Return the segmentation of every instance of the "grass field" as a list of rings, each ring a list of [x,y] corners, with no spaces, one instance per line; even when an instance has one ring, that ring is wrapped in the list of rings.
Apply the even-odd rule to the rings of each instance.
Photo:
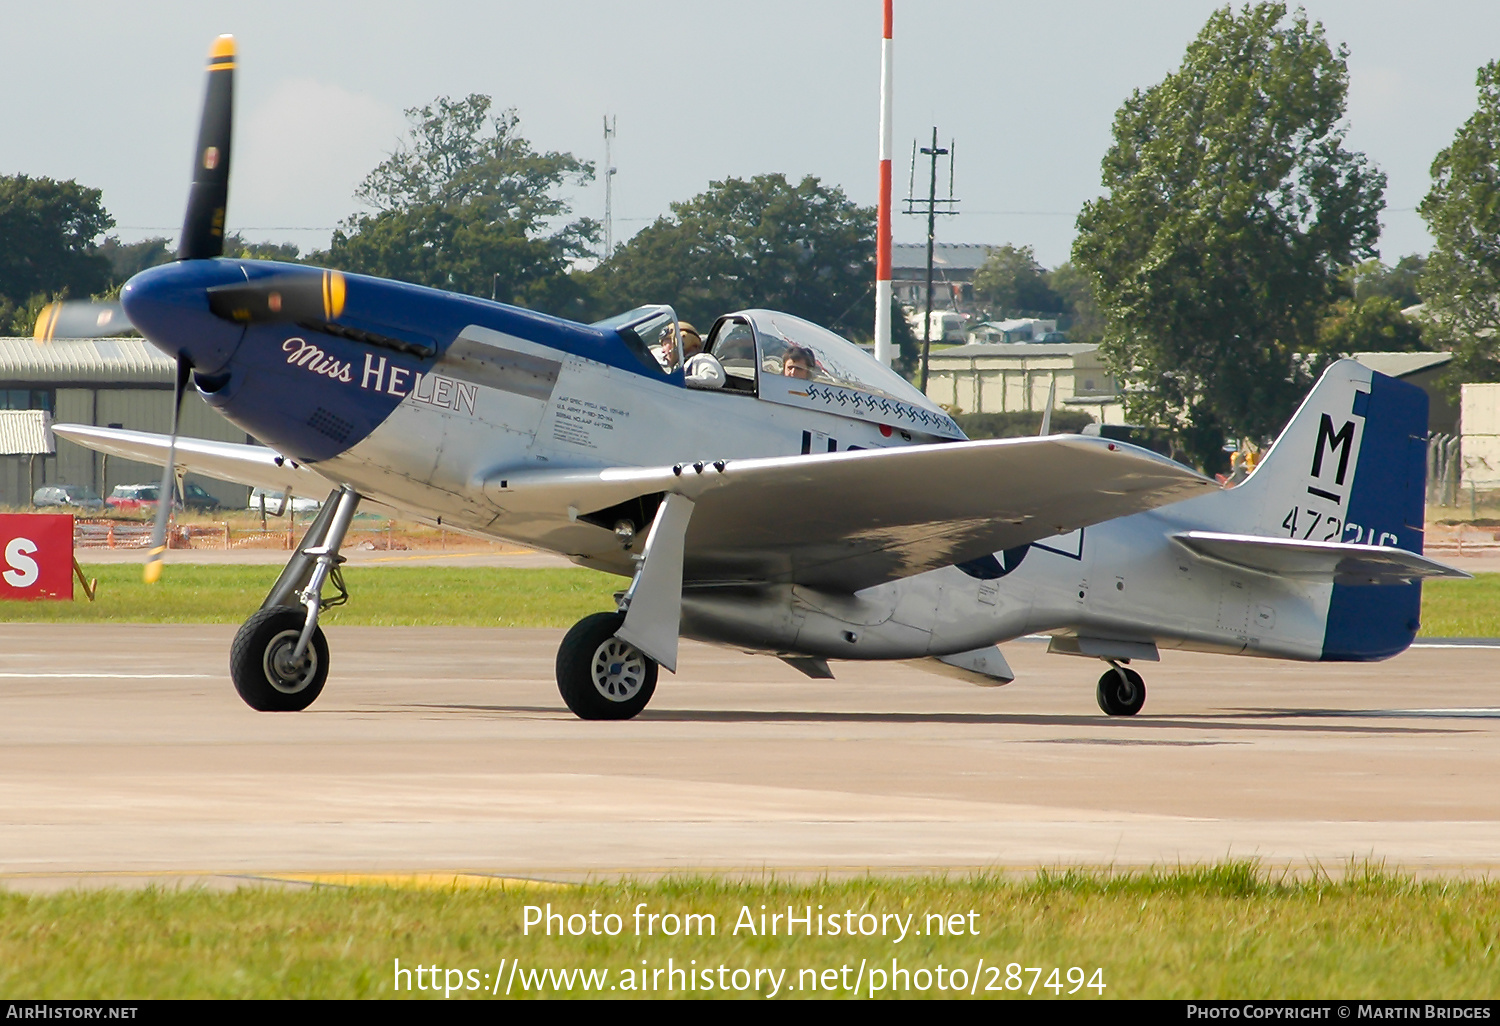
[[[1500,637],[1500,573],[1477,574],[1473,580],[1444,580],[1429,582],[1423,588],[1422,626],[1421,635],[1429,637]]]
[[[329,625],[567,627],[589,613],[613,608],[612,594],[627,585],[624,579],[579,568],[538,569],[405,567],[345,568],[352,595],[349,605],[328,611],[323,622]],[[89,604],[78,589],[76,602],[0,603],[0,622],[172,622],[239,623],[259,606],[280,570],[273,566],[171,564],[157,586],[144,585],[138,565],[85,565],[86,575],[99,580],[98,601]],[[1500,637],[1500,574],[1482,574],[1469,581],[1433,581],[1424,586],[1421,635],[1429,637]]]
[[[812,884],[694,880],[546,888],[319,887],[296,891],[249,887],[232,892],[103,890],[40,896],[0,894],[0,993],[10,998],[375,997],[393,995],[443,999],[443,982],[454,987],[453,997],[490,997],[496,975],[509,980],[512,996],[605,993],[680,997],[685,985],[694,997],[770,991],[780,972],[780,997],[847,996],[858,979],[860,995],[894,996],[978,996],[1088,999],[1107,998],[1493,998],[1500,994],[1500,882],[1423,882],[1357,869],[1338,882],[1322,876],[1303,882],[1268,877],[1246,862],[1213,867],[1117,876],[1067,872],[1018,883],[998,879],[880,878]],[[874,931],[875,917],[911,916],[905,940],[896,919],[883,919],[887,936],[790,936],[758,936],[762,904],[767,915],[793,907]],[[526,905],[564,915],[597,913],[596,927],[617,937],[522,934]],[[643,914],[711,914],[716,928],[713,936],[662,936],[663,918],[637,933],[633,912],[644,903]],[[438,989],[418,989],[415,972],[394,992],[396,960],[405,968],[439,966]],[[591,990],[559,987],[556,971],[597,970]],[[668,959],[701,975],[666,980]],[[940,916],[955,935],[937,935],[929,915]],[[530,974],[553,970],[543,983]],[[758,933],[742,928],[748,914]]]
[[[580,568],[532,569],[448,567],[442,568],[387,567],[346,569],[344,574],[352,595],[348,605],[327,610],[320,621],[327,625],[419,626],[568,627],[587,614],[614,608],[612,594],[629,584],[624,579]],[[0,603],[0,622],[240,623],[260,605],[281,570],[275,566],[170,564],[157,585],[144,585],[140,567],[132,564],[84,565],[85,575],[98,580],[97,599],[91,603],[75,587],[75,602]]]

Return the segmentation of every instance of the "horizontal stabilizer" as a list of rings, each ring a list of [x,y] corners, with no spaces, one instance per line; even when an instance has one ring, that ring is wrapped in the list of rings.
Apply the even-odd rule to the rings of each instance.
[[[1395,547],[1191,531],[1173,535],[1173,539],[1200,558],[1251,571],[1300,580],[1348,585],[1402,585],[1428,578],[1470,578],[1469,574],[1409,551]]]

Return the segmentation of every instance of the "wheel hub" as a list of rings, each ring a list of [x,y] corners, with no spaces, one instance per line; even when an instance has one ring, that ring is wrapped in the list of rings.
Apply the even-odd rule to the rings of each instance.
[[[616,637],[611,637],[599,646],[592,662],[592,682],[600,695],[611,702],[625,702],[635,697],[645,682],[647,665],[645,656],[632,646]]]
[[[300,662],[294,663],[292,659],[301,632],[288,630],[277,634],[266,647],[263,665],[268,682],[278,691],[287,694],[296,694],[305,688],[315,678],[317,667],[317,656],[310,646]]]

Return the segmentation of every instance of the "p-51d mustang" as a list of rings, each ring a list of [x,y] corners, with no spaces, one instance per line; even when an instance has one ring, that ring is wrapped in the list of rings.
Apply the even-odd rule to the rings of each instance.
[[[165,465],[167,489],[176,467],[296,495],[327,487],[329,499],[261,607],[243,625],[231,649],[231,674],[238,693],[256,710],[303,710],[321,693],[330,665],[319,617],[326,585],[345,599],[339,547],[362,499],[461,532],[538,547],[629,580],[615,611],[589,615],[564,636],[556,677],[565,703],[583,719],[634,717],[653,696],[659,665],[675,671],[679,635],[775,655],[812,677],[831,677],[828,660],[932,658],[948,671],[994,685],[1013,678],[995,643],[1038,631],[1052,634],[1051,650],[1108,661],[1097,695],[1106,713],[1129,716],[1141,709],[1146,689],[1130,661],[1155,659],[1163,647],[1308,660],[1376,660],[1401,652],[1416,634],[1422,577],[1462,575],[1421,556],[1427,400],[1421,391],[1346,360],[1331,366],[1253,476],[1231,492],[1174,462],[1130,445],[1079,435],[968,442],[953,420],[903,380],[839,336],[784,313],[752,309],[722,316],[684,368],[653,354],[681,336],[670,307],[642,308],[590,326],[437,290],[303,266],[222,258],[235,47],[223,36],[210,52],[208,93],[178,261],[135,275],[121,295],[128,321],[177,361],[177,404],[189,384],[226,417],[270,448],[59,424],[57,434],[101,451]],[[100,310],[66,303],[43,313],[39,338],[93,333]],[[147,578],[159,571],[168,508],[163,504]]]

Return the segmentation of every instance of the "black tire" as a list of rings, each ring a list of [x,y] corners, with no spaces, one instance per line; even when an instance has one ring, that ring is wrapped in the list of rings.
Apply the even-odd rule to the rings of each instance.
[[[285,666],[277,667],[277,657],[291,655],[305,623],[305,610],[299,607],[278,606],[257,611],[244,624],[235,637],[230,654],[230,672],[236,691],[251,708],[260,711],[300,711],[311,705],[321,692],[327,679],[329,663],[328,647],[321,627],[315,628],[301,672],[289,672]]]
[[[1144,681],[1140,674],[1125,666],[1106,671],[1098,682],[1097,698],[1100,708],[1109,716],[1133,716],[1143,707],[1146,695]]]
[[[624,613],[594,613],[578,622],[565,636],[559,648],[556,663],[556,677],[560,694],[570,710],[583,720],[623,720],[632,718],[643,710],[653,695],[658,676],[658,664],[615,635],[624,622]]]

